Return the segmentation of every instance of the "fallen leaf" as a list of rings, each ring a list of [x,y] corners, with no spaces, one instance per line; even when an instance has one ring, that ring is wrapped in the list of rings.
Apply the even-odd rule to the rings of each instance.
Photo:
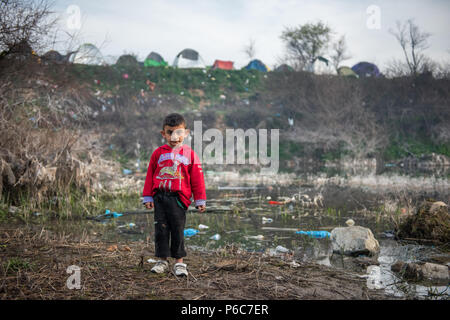
[[[117,245],[111,245],[111,246],[107,248],[108,253],[109,252],[112,252],[118,250],[118,249]]]

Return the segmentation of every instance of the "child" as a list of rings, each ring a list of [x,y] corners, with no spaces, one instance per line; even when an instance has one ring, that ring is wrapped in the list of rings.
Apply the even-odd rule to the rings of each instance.
[[[190,134],[182,114],[172,113],[165,118],[161,134],[168,143],[154,150],[151,157],[143,191],[143,202],[147,209],[155,208],[154,218],[155,224],[155,256],[161,258],[150,271],[157,273],[168,272],[169,265],[167,260],[169,256],[175,258],[174,272],[178,276],[182,275],[187,276],[187,266],[182,262],[186,254],[184,247],[184,231],[187,209],[191,203],[191,195],[193,194],[196,208],[202,213],[206,210],[206,196],[204,178],[199,158],[189,146],[182,144],[184,139]]]

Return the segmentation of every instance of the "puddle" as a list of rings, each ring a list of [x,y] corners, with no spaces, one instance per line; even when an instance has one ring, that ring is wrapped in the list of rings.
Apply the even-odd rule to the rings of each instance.
[[[339,264],[332,260],[331,240],[327,239],[314,239],[304,235],[296,234],[296,230],[319,230],[330,231],[335,227],[344,226],[347,219],[352,218],[356,224],[370,228],[380,243],[381,251],[378,258],[379,266],[370,266],[365,270],[357,270],[359,275],[367,279],[367,288],[372,289],[380,289],[393,296],[411,298],[448,298],[450,293],[448,285],[428,285],[407,283],[398,278],[391,270],[391,265],[399,260],[406,262],[424,261],[433,255],[442,254],[436,247],[411,244],[403,244],[388,238],[387,230],[393,230],[389,222],[373,216],[369,217],[356,214],[344,206],[340,209],[324,210],[319,214],[319,210],[314,207],[301,206],[297,203],[282,205],[270,205],[269,200],[286,200],[298,192],[298,186],[290,189],[277,187],[254,187],[224,188],[208,192],[208,204],[211,212],[200,214],[195,211],[188,211],[186,227],[199,230],[197,234],[185,238],[187,250],[209,251],[229,245],[237,246],[250,252],[257,252],[297,261],[311,262],[338,268]],[[154,235],[153,214],[131,214],[102,222],[86,221],[77,227],[81,231],[91,230],[104,241],[114,242],[121,241],[153,241]],[[72,233],[74,226],[69,222],[61,222],[60,228],[71,227]],[[377,202],[366,202],[364,207],[377,206]],[[314,190],[310,190],[310,199],[314,197]]]

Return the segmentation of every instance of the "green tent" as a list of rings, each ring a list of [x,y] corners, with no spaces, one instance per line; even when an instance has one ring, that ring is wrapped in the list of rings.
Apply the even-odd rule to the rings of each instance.
[[[129,67],[134,67],[139,66],[139,64],[135,56],[129,54],[125,54],[125,55],[120,56],[116,63],[116,65],[124,66]]]
[[[337,71],[340,76],[350,77],[355,78],[359,78],[359,77],[351,68],[344,66],[339,68],[338,69]]]
[[[144,66],[149,67],[167,66],[168,64],[159,54],[155,52],[151,52],[147,57],[144,62]]]

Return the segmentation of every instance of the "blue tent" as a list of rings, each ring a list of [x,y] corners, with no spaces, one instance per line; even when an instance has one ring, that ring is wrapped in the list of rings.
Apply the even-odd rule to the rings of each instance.
[[[257,59],[250,61],[248,65],[244,68],[248,70],[249,70],[253,69],[265,72],[269,71],[268,70],[267,66],[264,63]]]
[[[369,77],[378,77],[382,76],[377,66],[374,64],[367,62],[360,62],[356,64],[351,68],[360,78]]]

